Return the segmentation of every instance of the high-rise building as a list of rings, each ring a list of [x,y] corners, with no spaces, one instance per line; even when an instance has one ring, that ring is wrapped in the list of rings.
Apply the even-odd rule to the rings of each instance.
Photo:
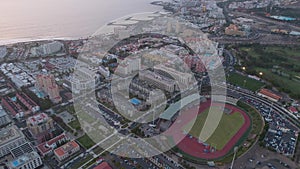
[[[119,65],[116,72],[118,74],[124,75],[128,75],[132,73],[141,69],[141,59],[139,58],[135,58],[129,57],[127,58],[119,64]]]
[[[45,75],[39,74],[41,75],[37,75],[36,80],[36,87],[41,90],[42,90],[48,94],[50,99],[55,103],[57,103],[61,101],[62,99],[60,95],[59,94],[59,88],[55,81],[54,76],[52,75]]]
[[[54,123],[53,119],[48,116],[48,115],[44,113],[40,113],[40,114],[35,115],[28,118],[26,122],[29,130],[34,137],[37,137],[41,135],[47,134],[52,130],[54,129]]]

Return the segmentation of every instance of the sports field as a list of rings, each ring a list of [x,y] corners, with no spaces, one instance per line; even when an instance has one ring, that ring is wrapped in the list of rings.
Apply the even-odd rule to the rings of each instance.
[[[243,125],[245,121],[241,113],[239,112],[233,112],[230,114],[226,114],[222,112],[218,106],[211,107],[211,111],[218,111],[218,112],[223,114],[222,118],[219,124],[214,133],[205,143],[209,144],[213,147],[214,147],[218,150],[222,150],[224,147],[230,140],[239,130]],[[209,108],[203,112],[198,115],[194,124],[194,126],[192,121],[183,127],[183,131],[187,131],[190,128],[189,134],[195,138],[198,138],[203,127],[207,116],[209,111]],[[192,124],[193,126],[191,129]]]
[[[265,84],[261,82],[254,79],[250,78],[246,76],[241,75],[237,73],[230,73],[230,75],[227,80],[228,80],[228,82],[234,85],[238,85],[237,86],[245,88],[255,92],[256,91],[263,87],[264,85]]]

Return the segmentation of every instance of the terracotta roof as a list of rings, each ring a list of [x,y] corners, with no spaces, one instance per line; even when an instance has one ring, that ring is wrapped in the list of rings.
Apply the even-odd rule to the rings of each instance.
[[[61,148],[57,148],[59,149],[55,149],[54,152],[59,156],[63,156],[65,153],[63,149]]]
[[[73,140],[74,141],[71,141],[54,150],[55,154],[59,155],[57,156],[62,156],[67,153],[71,151],[71,150],[76,148],[80,146]]]
[[[37,148],[42,154],[46,154],[50,151],[53,149],[51,147],[46,147],[46,143],[48,146],[50,146],[55,143],[56,143],[61,140],[65,138],[66,137],[64,133],[46,142],[42,143],[37,146]]]
[[[264,95],[272,98],[278,100],[280,100],[282,97],[278,95],[267,89],[262,89],[258,92]]]
[[[112,169],[107,162],[102,162],[102,163],[93,168],[94,169]]]
[[[289,106],[289,110],[294,113],[297,113],[298,111],[295,107],[291,106],[290,108]]]
[[[47,142],[48,145],[51,145],[66,137],[64,133],[48,141]]]

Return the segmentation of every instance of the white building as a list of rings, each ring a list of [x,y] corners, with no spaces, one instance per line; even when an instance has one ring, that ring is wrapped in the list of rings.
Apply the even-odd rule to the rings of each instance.
[[[141,60],[142,59],[138,58],[127,57],[125,60],[120,63],[117,69],[116,73],[120,75],[127,75],[132,74],[132,73],[141,69]]]
[[[53,42],[41,45],[37,47],[33,47],[31,50],[31,52],[33,56],[46,55],[52,54],[58,52],[62,50],[64,46],[63,43],[55,41]]]
[[[11,169],[35,169],[41,166],[43,163],[40,157],[37,152],[33,151],[33,152],[23,154],[22,156],[18,157],[7,163],[7,166]]]

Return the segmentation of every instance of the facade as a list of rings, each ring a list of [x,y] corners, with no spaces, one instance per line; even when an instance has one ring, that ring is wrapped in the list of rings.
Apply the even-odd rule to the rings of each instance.
[[[33,47],[31,50],[32,55],[36,56],[43,55],[47,55],[52,54],[58,52],[62,50],[64,46],[61,42],[55,42],[57,41],[41,45],[37,47]]]
[[[92,89],[95,88],[95,79],[94,81],[96,75],[94,71],[91,70],[84,66],[80,67],[78,67],[72,75],[72,76],[69,80],[71,84],[72,88],[72,91],[76,93],[80,92],[82,90]]]
[[[69,157],[80,150],[80,146],[75,142],[77,141],[71,141],[58,148],[54,150],[54,153],[56,157],[59,161],[61,161]]]
[[[157,87],[163,90],[165,90],[169,92],[174,92],[176,88],[176,82],[173,80],[160,75],[157,73],[148,70],[144,70],[139,72],[139,78],[142,80],[144,80]]]
[[[182,84],[181,88],[182,87],[188,87],[189,85],[192,81],[192,74],[190,73],[186,73],[178,71],[172,68],[168,67],[164,65],[158,65],[153,68],[157,69],[162,70],[162,71],[167,73],[171,75],[174,79],[177,79],[175,80],[181,84],[178,85]]]
[[[55,103],[61,102],[62,99],[60,95],[59,94],[59,88],[55,81],[55,79],[53,75],[45,75],[39,74],[41,75],[37,75],[36,80],[36,87],[41,90],[42,90],[48,94],[50,99]]]
[[[7,163],[8,168],[13,169],[35,169],[43,165],[43,163],[40,157],[37,152],[33,151],[33,152],[23,154],[22,156],[18,157]]]
[[[26,141],[25,137],[21,131],[14,125],[10,126],[9,126],[0,129],[0,157],[2,157],[10,153],[10,150],[15,148],[25,143]]]
[[[34,137],[39,135],[42,134],[49,133],[50,130],[54,128],[54,122],[52,118],[48,117],[48,115],[44,113],[40,113],[40,114],[35,115],[28,118],[26,122],[29,130]]]
[[[141,59],[139,58],[135,58],[127,57],[125,60],[120,63],[117,69],[116,73],[120,74],[121,75],[128,75],[132,73],[141,69]]]

